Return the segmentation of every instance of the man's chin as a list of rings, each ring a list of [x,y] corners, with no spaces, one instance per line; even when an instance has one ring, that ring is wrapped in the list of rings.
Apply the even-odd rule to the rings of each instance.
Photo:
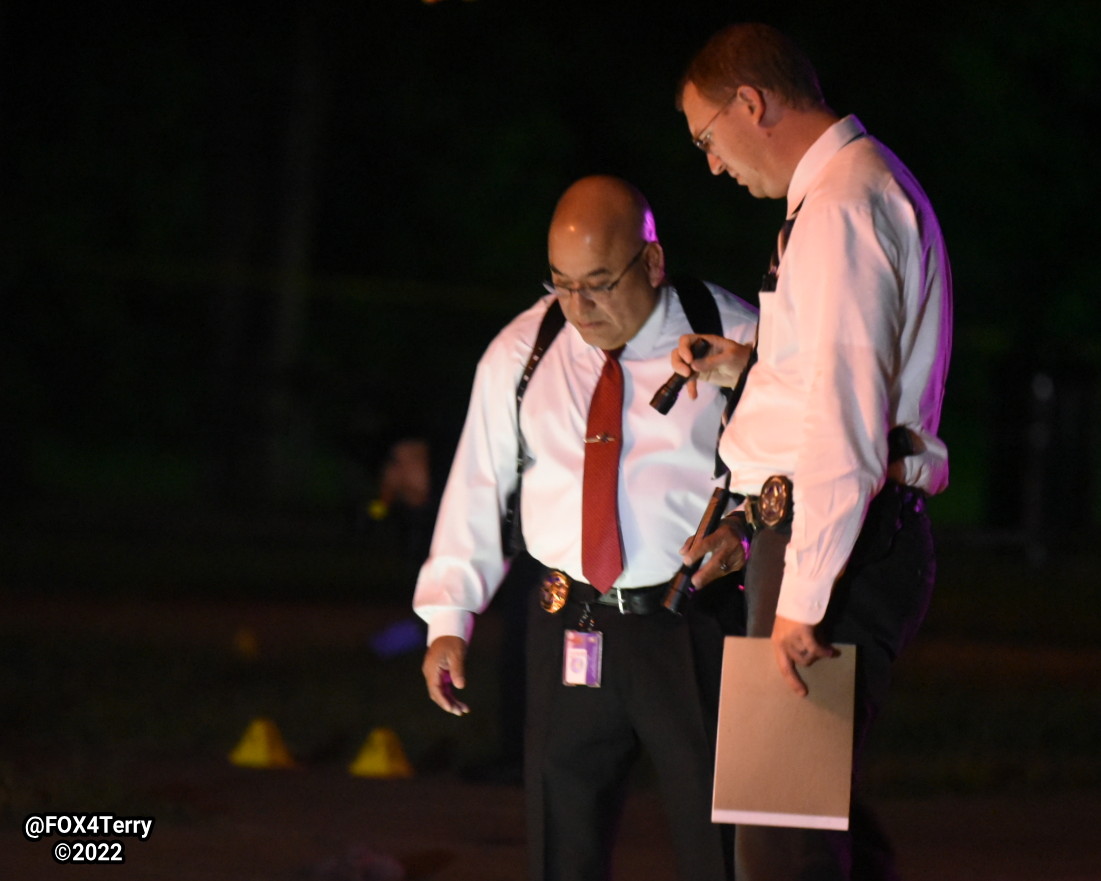
[[[744,188],[752,197],[760,199],[769,198],[773,198],[770,194],[766,192],[760,181],[745,181],[731,172],[730,175],[740,187]]]
[[[604,325],[580,326],[574,325],[585,343],[603,349],[608,349],[617,348],[619,345]]]

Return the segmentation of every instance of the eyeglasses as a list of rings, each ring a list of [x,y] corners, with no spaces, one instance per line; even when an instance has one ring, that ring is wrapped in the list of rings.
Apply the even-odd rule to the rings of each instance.
[[[692,144],[705,153],[709,153],[711,144],[712,134],[711,128],[715,121],[735,99],[738,96],[736,90],[719,108],[704,127],[700,134],[693,138]]]
[[[612,293],[643,255],[649,243],[647,241],[629,262],[622,272],[612,281],[604,284],[594,285],[579,285],[569,286],[561,284],[557,284],[550,280],[543,281],[543,286],[547,291],[563,299],[575,292],[594,300],[606,297]]]

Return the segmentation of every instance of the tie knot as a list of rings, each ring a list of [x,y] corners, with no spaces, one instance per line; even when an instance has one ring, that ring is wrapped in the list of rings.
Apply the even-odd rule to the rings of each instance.
[[[621,346],[615,349],[607,350],[603,350],[606,356],[610,359],[614,360],[618,360],[622,354],[624,350],[625,346]]]

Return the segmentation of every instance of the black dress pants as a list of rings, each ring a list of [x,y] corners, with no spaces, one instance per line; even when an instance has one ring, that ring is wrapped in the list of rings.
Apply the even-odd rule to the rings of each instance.
[[[603,881],[610,877],[612,845],[623,804],[628,773],[641,747],[645,747],[655,767],[672,834],[681,881],[729,881],[732,870],[731,829],[710,823],[715,726],[723,634],[716,617],[690,602],[681,617],[663,609],[649,616],[622,615],[613,607],[591,604],[595,628],[603,633],[603,674],[600,688],[562,685],[563,630],[577,627],[582,607],[571,602],[557,614],[546,613],[539,604],[539,591],[533,589],[528,622],[527,720],[525,744],[525,777],[531,881]]]
[[[846,569],[836,585],[819,631],[819,641],[854,644],[858,647],[854,728],[854,786],[869,729],[886,701],[893,662],[916,632],[929,606],[935,574],[935,558],[924,493],[890,482],[873,500]],[[848,832],[740,825],[736,834],[736,874],[738,881],[885,881],[897,878],[889,845],[870,812],[855,799]],[[749,635],[766,637],[771,634],[790,529],[758,532],[753,541],[746,576],[746,595]]]

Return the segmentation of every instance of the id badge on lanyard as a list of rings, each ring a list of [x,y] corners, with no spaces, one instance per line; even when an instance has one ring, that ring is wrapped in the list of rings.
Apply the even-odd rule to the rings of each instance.
[[[583,613],[577,629],[565,629],[564,634],[563,661],[563,684],[569,686],[600,687],[601,682],[602,662],[603,634],[593,628],[593,621],[589,606],[585,604]]]

